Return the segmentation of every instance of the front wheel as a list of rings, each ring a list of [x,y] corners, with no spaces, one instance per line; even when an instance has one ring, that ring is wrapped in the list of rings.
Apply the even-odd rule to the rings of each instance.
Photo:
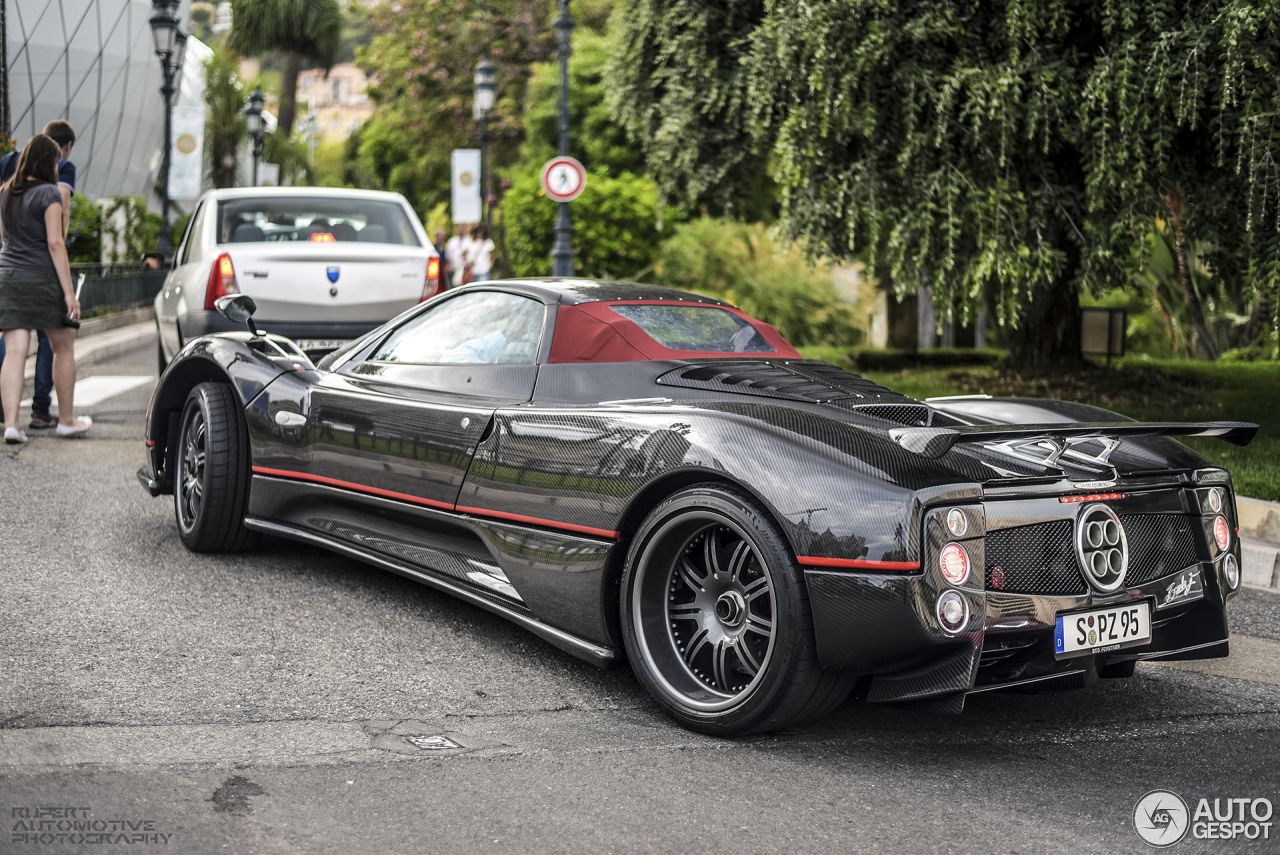
[[[624,642],[635,673],[650,695],[675,719],[687,728],[714,735],[732,736],[787,728],[828,714],[850,694],[854,679],[827,674],[818,662],[808,598],[801,572],[786,542],[764,508],[746,491],[722,485],[697,485],[674,494],[651,512],[635,536],[623,573],[620,602]]]
[[[181,540],[190,550],[198,552],[228,552],[241,551],[256,546],[260,536],[243,526],[248,500],[249,476],[248,452],[242,437],[237,401],[231,388],[226,384],[207,382],[196,386],[189,395],[183,411],[174,462],[174,490],[176,519]]]

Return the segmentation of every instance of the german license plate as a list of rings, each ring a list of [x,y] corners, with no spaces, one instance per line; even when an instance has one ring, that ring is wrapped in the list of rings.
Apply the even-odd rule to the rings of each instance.
[[[1143,601],[1110,608],[1058,615],[1056,619],[1055,652],[1058,657],[1063,657],[1093,652],[1113,650],[1149,641],[1151,637],[1150,608],[1147,602]]]
[[[332,350],[344,346],[350,340],[328,339],[299,339],[296,343],[300,350],[306,351],[319,350]]]

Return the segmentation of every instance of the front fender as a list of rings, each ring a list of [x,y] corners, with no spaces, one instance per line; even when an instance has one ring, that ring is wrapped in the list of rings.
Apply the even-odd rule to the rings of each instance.
[[[232,386],[242,410],[267,385],[287,371],[312,367],[302,354],[283,358],[278,347],[263,347],[264,338],[256,338],[246,333],[227,333],[201,337],[190,342],[182,348],[159,378],[145,417],[144,432],[147,448],[147,463],[138,477],[153,495],[173,493],[173,482],[170,461],[170,450],[175,447],[181,412],[192,389],[202,382],[222,382]]]

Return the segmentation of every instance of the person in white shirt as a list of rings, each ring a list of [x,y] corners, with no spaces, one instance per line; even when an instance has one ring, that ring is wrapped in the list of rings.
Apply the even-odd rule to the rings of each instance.
[[[489,237],[487,225],[481,224],[474,229],[475,237],[466,251],[471,273],[471,281],[475,282],[491,280],[493,255],[495,247],[493,242]]]
[[[466,264],[465,249],[470,244],[469,227],[464,224],[458,224],[456,228],[457,234],[448,240],[445,247],[446,259],[449,266],[451,280],[448,284],[455,288],[461,285]]]

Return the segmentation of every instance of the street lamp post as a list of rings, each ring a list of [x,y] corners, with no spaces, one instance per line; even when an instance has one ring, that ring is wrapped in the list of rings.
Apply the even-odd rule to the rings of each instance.
[[[486,55],[477,65],[474,74],[474,95],[473,114],[478,124],[481,156],[481,167],[480,186],[485,206],[485,220],[487,232],[491,235],[492,230],[489,182],[489,170],[487,162],[487,123],[496,99],[496,68]]]
[[[569,15],[569,0],[560,0],[560,16],[555,25],[559,36],[560,85],[559,102],[559,155],[569,156],[569,82],[568,65],[570,53],[570,36],[575,24]],[[572,277],[574,273],[574,255],[572,247],[572,229],[568,203],[560,202],[555,227],[555,244],[552,252],[554,277]]]
[[[185,52],[187,37],[179,28],[170,0],[153,0],[153,14],[149,21],[153,36],[154,49],[161,62],[163,79],[161,90],[165,103],[165,124],[162,161],[162,219],[159,231],[159,252],[168,258],[172,253],[172,227],[169,220],[170,197],[169,188],[172,136],[172,106],[175,75],[182,65]]]
[[[259,164],[263,148],[264,132],[262,117],[264,98],[261,88],[257,87],[249,98],[249,102],[245,110],[246,126],[252,140],[252,186],[258,187],[258,180]]]

